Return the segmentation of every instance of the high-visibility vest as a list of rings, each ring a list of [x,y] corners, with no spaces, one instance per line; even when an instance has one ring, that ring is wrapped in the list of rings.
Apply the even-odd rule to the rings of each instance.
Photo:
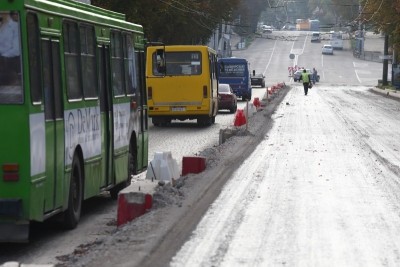
[[[303,73],[305,72],[301,73],[303,83],[309,83],[310,82],[309,78],[309,74],[307,73]]]

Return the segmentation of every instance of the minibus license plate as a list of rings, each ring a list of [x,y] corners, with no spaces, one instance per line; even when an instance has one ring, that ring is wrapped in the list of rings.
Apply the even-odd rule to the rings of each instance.
[[[177,111],[185,111],[186,110],[185,107],[172,107],[172,111],[176,112]]]

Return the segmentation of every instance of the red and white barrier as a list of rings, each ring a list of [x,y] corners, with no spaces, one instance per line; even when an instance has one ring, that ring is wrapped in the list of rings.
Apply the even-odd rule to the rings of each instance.
[[[205,170],[206,166],[206,159],[205,157],[195,156],[184,156],[182,160],[182,176],[186,175],[190,173],[194,173],[196,174],[201,172]]]
[[[120,226],[144,214],[152,208],[153,202],[153,195],[158,182],[146,179],[135,182],[128,187],[120,191],[118,198],[117,221],[117,226]]]

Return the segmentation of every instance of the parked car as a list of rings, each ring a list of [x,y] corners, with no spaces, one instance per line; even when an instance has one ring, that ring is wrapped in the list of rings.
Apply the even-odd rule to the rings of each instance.
[[[263,33],[272,33],[273,29],[273,27],[267,25],[263,25],[262,28]]]
[[[254,86],[258,86],[265,87],[265,76],[263,74],[259,73],[260,74],[254,73],[256,74],[251,75],[251,85]]]
[[[332,45],[328,44],[324,44],[326,45],[323,45],[322,50],[322,54],[326,54],[333,55],[333,49]]]
[[[221,83],[218,87],[218,110],[227,109],[232,113],[236,112],[237,108],[237,98],[229,84],[225,84]]]
[[[301,72],[302,74],[304,69],[300,69],[298,70],[294,73],[293,78],[295,82],[299,82],[301,77]],[[310,69],[306,69],[306,71],[311,77],[312,80],[312,71]],[[317,74],[317,77],[316,82],[319,82],[320,78],[320,75]]]

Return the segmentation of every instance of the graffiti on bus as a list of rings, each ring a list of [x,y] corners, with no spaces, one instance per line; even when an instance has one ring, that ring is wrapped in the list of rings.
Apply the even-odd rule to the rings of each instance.
[[[72,162],[74,151],[77,145],[81,145],[83,152],[84,159],[100,155],[101,151],[101,134],[100,111],[100,107],[88,107],[65,111],[66,124],[65,127],[65,147],[66,165],[71,164]]]

